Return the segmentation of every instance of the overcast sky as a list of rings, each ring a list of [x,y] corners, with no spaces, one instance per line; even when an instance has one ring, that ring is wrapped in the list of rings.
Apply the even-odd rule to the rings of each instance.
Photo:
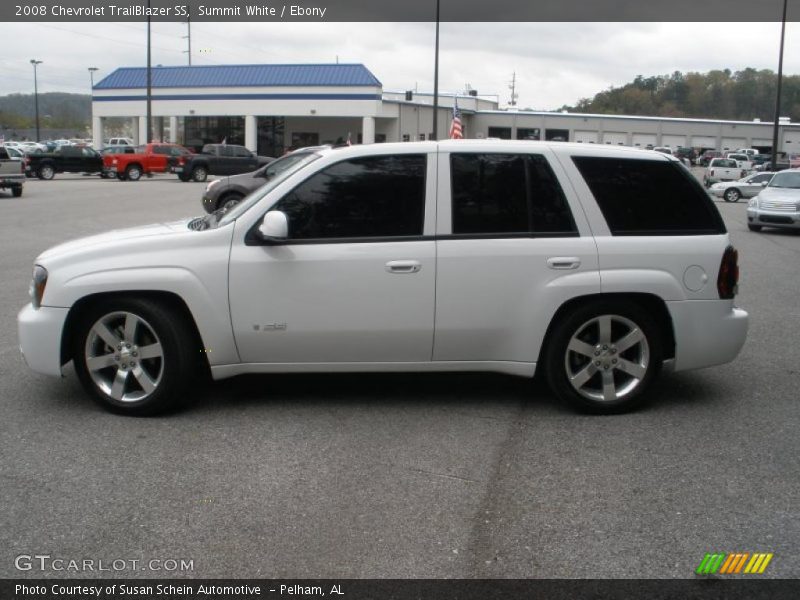
[[[498,94],[502,105],[509,101],[511,73],[516,72],[519,106],[547,110],[570,104],[604,89],[630,82],[635,76],[729,68],[734,71],[748,67],[777,69],[780,23],[442,23],[441,28],[440,88],[443,93],[463,91],[467,83],[482,94]],[[336,62],[364,63],[388,90],[433,91],[434,23],[192,23],[193,64],[281,63]],[[4,42],[0,60],[0,94],[34,91],[31,58],[45,61],[38,67],[39,91],[89,92],[89,66],[99,67],[95,82],[119,66],[144,66],[146,59],[144,23],[0,23],[0,37]],[[173,65],[186,64],[186,25],[179,23],[153,23],[152,30],[153,64]],[[800,23],[787,24],[784,74],[800,74]]]

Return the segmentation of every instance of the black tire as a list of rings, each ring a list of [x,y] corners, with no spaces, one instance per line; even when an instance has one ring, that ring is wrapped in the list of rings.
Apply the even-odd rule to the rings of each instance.
[[[737,202],[741,197],[741,192],[736,188],[729,188],[724,192],[723,197],[726,202]]]
[[[37,174],[38,178],[44,180],[53,180],[55,173],[55,169],[52,165],[48,164],[44,164],[39,167]]]
[[[74,329],[75,333],[72,343],[73,360],[79,380],[90,395],[105,408],[117,413],[132,416],[147,416],[160,413],[186,403],[191,385],[198,371],[198,350],[192,328],[183,315],[171,308],[150,300],[135,298],[125,299],[121,298],[95,305],[82,313]],[[108,361],[115,361],[107,367],[94,369],[95,377],[105,385],[121,375],[124,382],[118,398],[112,397],[113,385],[107,393],[95,380],[87,364],[88,351],[95,357],[111,354]],[[102,319],[116,340],[123,344],[127,341],[133,345],[120,351],[94,334],[93,329]],[[140,358],[135,352],[149,346],[153,349],[154,339],[160,342],[161,356],[154,358]],[[139,321],[131,340],[122,332],[127,314],[135,315]],[[155,386],[149,392],[139,382],[147,379]]]
[[[116,178],[120,181],[125,181],[126,177],[124,173],[119,172],[116,174]]]
[[[181,173],[182,174],[178,175],[179,180],[183,182],[187,182],[190,181],[191,178]]]
[[[23,187],[21,186],[16,186],[12,188],[12,195],[17,198],[22,196],[23,192]]]
[[[135,164],[132,164],[127,167],[125,171],[125,178],[130,181],[138,181],[142,176],[142,170],[140,166]]]
[[[659,373],[663,357],[662,333],[657,323],[641,306],[631,301],[602,299],[581,306],[569,312],[554,326],[544,353],[544,366],[549,386],[555,395],[571,404],[580,411],[596,414],[616,414],[634,409],[644,401],[647,390]],[[611,330],[610,342],[605,344],[592,338],[593,332],[600,333],[599,326],[593,323],[610,316]],[[618,351],[615,345],[637,327],[644,339],[629,348]],[[605,372],[609,373],[614,397],[602,398]],[[584,343],[591,353],[585,355],[568,348],[574,336],[578,343]],[[570,371],[579,379],[584,370],[587,374],[586,382],[579,386],[581,393],[570,381]],[[628,373],[627,368],[643,373],[640,378]]]
[[[217,210],[224,208],[229,209],[239,203],[243,197],[243,196],[237,192],[230,192],[224,196],[218,201],[217,206]]]
[[[758,225],[748,224],[748,229],[751,231],[755,232],[759,232],[762,230],[762,226]]]
[[[196,166],[192,171],[191,177],[193,181],[198,182],[202,182],[206,181],[208,174],[208,169],[204,166]]]

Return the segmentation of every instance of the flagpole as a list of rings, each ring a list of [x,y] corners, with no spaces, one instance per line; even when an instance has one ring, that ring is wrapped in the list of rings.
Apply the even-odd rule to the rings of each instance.
[[[439,32],[440,10],[440,0],[436,0],[436,22],[435,45],[435,60],[434,83],[433,125],[433,139],[438,141],[438,94],[439,60]]]

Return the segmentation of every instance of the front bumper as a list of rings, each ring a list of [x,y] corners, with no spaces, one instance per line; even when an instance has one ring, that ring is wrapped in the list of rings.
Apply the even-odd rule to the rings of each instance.
[[[760,226],[784,228],[800,228],[800,211],[782,211],[772,210],[750,207],[747,208],[747,216],[748,224]]]
[[[35,310],[32,305],[28,304],[18,313],[18,333],[20,348],[26,363],[32,370],[43,374],[61,376],[61,344],[64,327],[69,310],[68,308],[50,307],[43,306]]]
[[[730,362],[736,358],[745,342],[748,328],[748,316],[747,312],[734,306],[732,300],[685,300],[666,303],[672,319],[675,336],[675,359],[674,370],[678,371],[703,368]]]

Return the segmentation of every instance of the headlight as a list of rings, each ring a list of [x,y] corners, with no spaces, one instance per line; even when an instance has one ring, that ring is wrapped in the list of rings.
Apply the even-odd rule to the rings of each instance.
[[[758,197],[756,196],[749,200],[748,204],[748,208],[758,208]]]
[[[35,265],[33,269],[33,275],[29,290],[32,304],[34,308],[38,309],[41,305],[42,298],[44,293],[48,275],[47,270],[43,267],[39,265]]]
[[[218,179],[214,179],[207,184],[206,191],[208,191],[215,185],[217,184],[222,180]]]

